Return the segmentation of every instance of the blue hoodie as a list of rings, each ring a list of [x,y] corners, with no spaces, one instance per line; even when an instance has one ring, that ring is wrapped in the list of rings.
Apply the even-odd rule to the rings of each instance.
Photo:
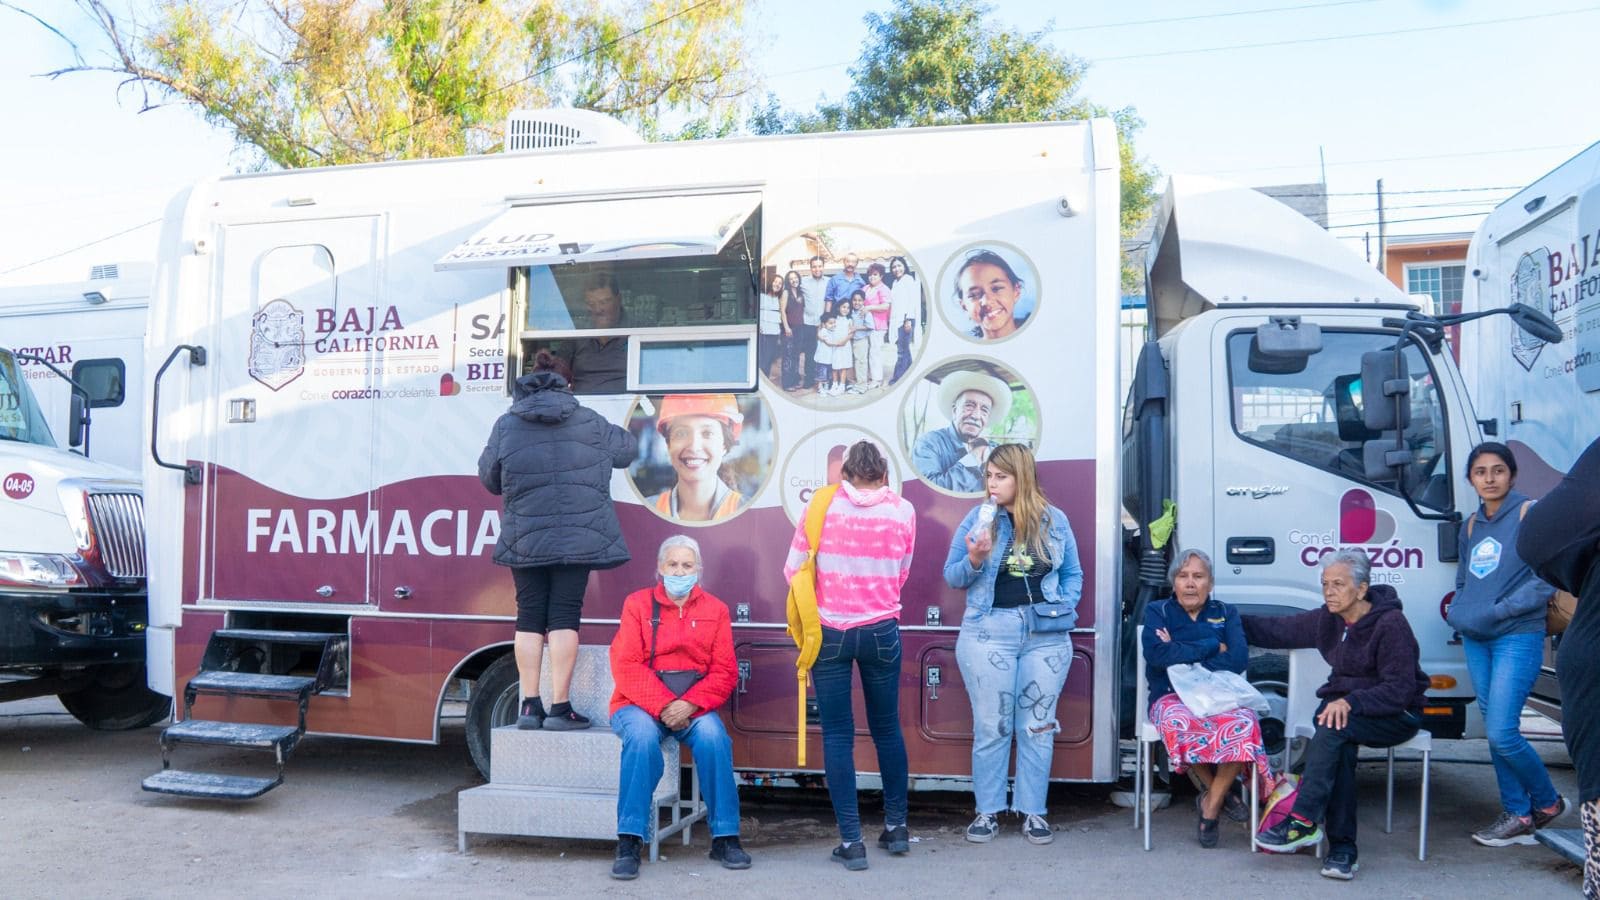
[[[1555,589],[1538,579],[1517,552],[1516,545],[1525,503],[1531,502],[1527,496],[1514,490],[1507,495],[1494,517],[1488,516],[1482,504],[1472,517],[1470,538],[1467,523],[1463,523],[1458,540],[1459,563],[1456,578],[1456,592],[1447,616],[1448,623],[1466,638],[1485,641],[1509,634],[1544,632],[1548,603]]]

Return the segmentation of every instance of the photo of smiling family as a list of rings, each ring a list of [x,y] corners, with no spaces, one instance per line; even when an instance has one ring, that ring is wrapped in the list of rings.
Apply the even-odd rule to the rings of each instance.
[[[835,224],[807,229],[780,243],[768,256],[762,272],[758,359],[762,376],[801,403],[826,408],[849,408],[883,395],[910,371],[923,344],[928,308],[922,273],[903,246],[885,235],[863,226]]]

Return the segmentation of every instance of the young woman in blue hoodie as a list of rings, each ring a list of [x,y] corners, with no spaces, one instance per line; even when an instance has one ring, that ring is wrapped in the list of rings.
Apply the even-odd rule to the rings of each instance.
[[[1555,589],[1538,578],[1516,550],[1518,532],[1529,498],[1514,489],[1517,467],[1513,452],[1504,444],[1486,441],[1469,453],[1467,476],[1482,502],[1460,530],[1455,594],[1446,621],[1462,635],[1467,665],[1478,696],[1498,785],[1502,812],[1491,824],[1471,835],[1476,842],[1492,847],[1535,843],[1534,833],[1566,811],[1567,804],[1554,787],[1541,758],[1519,731],[1520,714],[1540,670],[1546,636],[1546,611]]]

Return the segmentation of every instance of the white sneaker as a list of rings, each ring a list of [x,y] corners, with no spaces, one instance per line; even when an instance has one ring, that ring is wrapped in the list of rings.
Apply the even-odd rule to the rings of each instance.
[[[1031,844],[1042,845],[1051,843],[1054,838],[1054,833],[1050,826],[1040,815],[1028,814],[1025,818],[1022,829],[1024,835]]]
[[[979,813],[973,821],[967,828],[965,834],[965,839],[970,842],[979,843],[991,842],[999,830],[998,822],[995,816],[991,814]]]

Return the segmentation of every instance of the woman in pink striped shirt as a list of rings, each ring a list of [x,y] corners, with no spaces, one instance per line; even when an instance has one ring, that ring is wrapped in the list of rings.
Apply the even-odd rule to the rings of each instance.
[[[831,857],[852,871],[868,868],[857,803],[851,682],[853,665],[859,667],[869,728],[877,754],[884,795],[885,823],[877,844],[897,856],[910,852],[907,818],[908,762],[898,712],[902,652],[898,624],[901,607],[900,590],[909,573],[916,530],[915,509],[888,486],[888,462],[873,442],[862,440],[850,447],[842,469],[842,480],[826,511],[817,554],[817,592],[823,642],[812,672],[822,726],[825,774],[842,842]],[[811,549],[801,517],[783,570],[787,580],[803,565]]]

